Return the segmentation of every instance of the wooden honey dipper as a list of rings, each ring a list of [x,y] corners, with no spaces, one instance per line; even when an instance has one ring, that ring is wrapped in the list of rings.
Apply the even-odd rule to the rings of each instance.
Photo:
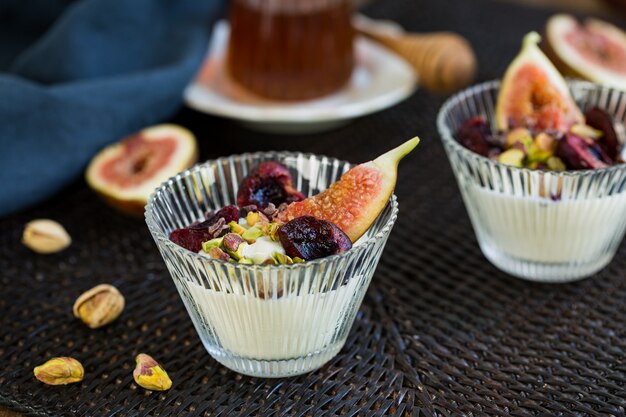
[[[419,82],[427,89],[437,93],[451,93],[469,85],[475,78],[477,66],[475,55],[468,41],[460,35],[450,32],[437,32],[425,34],[406,33],[396,22],[373,20],[362,15],[356,15],[353,20],[353,25],[358,32],[382,44],[396,53],[407,61],[419,76]]]

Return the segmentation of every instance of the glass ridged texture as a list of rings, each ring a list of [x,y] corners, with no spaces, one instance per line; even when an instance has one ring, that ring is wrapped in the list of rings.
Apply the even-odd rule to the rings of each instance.
[[[321,366],[337,354],[343,346],[397,215],[397,204],[394,195],[373,225],[352,249],[342,254],[294,265],[246,265],[214,260],[191,252],[169,241],[169,232],[204,218],[205,212],[235,203],[239,183],[253,167],[266,160],[278,160],[290,168],[296,188],[310,196],[326,188],[350,168],[350,164],[335,159],[307,154],[269,152],[229,157],[207,162],[182,173],[166,182],[152,195],[146,208],[146,221],[169,270],[204,346],[215,359],[227,367],[243,374],[265,377],[281,377],[306,373]]]
[[[470,117],[482,115],[494,126],[495,105],[500,83],[495,81],[472,87],[450,98],[443,106],[438,115],[438,129],[454,172],[482,252],[495,266],[512,275],[530,280],[550,282],[566,282],[590,276],[604,267],[611,261],[623,237],[626,226],[626,166],[622,164],[604,169],[560,172],[532,170],[507,166],[474,153],[463,147],[453,137],[459,126]],[[626,110],[626,93],[610,88],[579,81],[569,81],[569,86],[575,100],[584,112],[592,106],[598,106],[608,111],[616,121],[623,121]],[[617,125],[618,135],[624,126]]]

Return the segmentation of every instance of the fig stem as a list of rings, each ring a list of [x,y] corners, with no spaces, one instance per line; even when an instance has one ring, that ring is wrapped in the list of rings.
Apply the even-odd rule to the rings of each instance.
[[[541,37],[537,32],[533,31],[525,35],[523,39],[522,46],[522,50],[535,46],[535,47],[539,44],[541,40]]]
[[[393,167],[397,166],[400,160],[414,149],[418,145],[421,140],[417,136],[405,142],[401,145],[381,155],[373,161],[377,165],[380,167]]]

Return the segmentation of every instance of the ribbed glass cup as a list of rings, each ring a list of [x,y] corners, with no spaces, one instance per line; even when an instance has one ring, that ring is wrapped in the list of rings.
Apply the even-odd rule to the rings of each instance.
[[[500,84],[497,80],[469,88],[450,98],[440,110],[437,121],[438,129],[454,172],[482,252],[495,266],[512,275],[529,280],[551,282],[566,282],[590,276],[604,267],[611,261],[623,237],[626,226],[626,165],[622,164],[603,169],[560,172],[533,170],[508,166],[481,156],[460,145],[454,137],[459,126],[469,118],[482,115],[494,126],[495,103]],[[569,86],[575,100],[584,112],[592,106],[598,106],[608,111],[616,121],[623,121],[626,109],[626,92],[581,81],[569,81]],[[617,124],[617,132],[623,131],[623,125]]]
[[[266,160],[276,160],[290,168],[297,189],[310,196],[326,188],[350,168],[350,164],[335,159],[308,154],[280,152],[268,152],[222,158],[196,166],[167,181],[154,192],[146,207],[146,221],[206,350],[219,362],[238,373],[262,377],[282,377],[306,373],[321,366],[337,354],[343,346],[397,216],[398,208],[394,195],[364,236],[347,252],[325,258],[292,265],[250,265],[214,260],[187,250],[167,239],[171,231],[203,219],[206,212],[235,203],[239,183],[253,167]]]

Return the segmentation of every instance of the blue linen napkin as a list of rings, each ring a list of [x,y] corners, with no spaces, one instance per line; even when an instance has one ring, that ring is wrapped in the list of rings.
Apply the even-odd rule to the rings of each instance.
[[[0,57],[0,64],[8,66],[0,76],[0,217],[37,203],[47,198],[81,175],[91,157],[104,146],[145,126],[157,123],[171,116],[181,105],[182,91],[198,69],[207,48],[210,25],[222,11],[223,0],[83,0],[72,3],[67,0],[3,0],[0,5],[0,46],[5,52],[17,50],[39,30],[43,34],[14,57]],[[54,23],[44,31],[47,19],[55,19]]]

